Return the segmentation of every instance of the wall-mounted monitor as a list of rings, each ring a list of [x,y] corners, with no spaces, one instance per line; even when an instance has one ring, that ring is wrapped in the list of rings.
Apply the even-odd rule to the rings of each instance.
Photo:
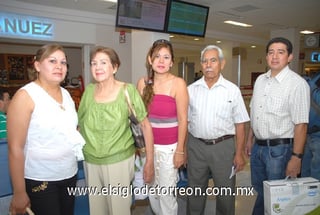
[[[320,62],[320,52],[312,52],[311,57],[311,62],[318,62],[316,63]]]
[[[205,36],[206,29],[209,11],[209,7],[201,5],[186,2],[178,0],[172,0],[169,6],[167,16],[166,32],[171,33],[203,37]]]
[[[154,31],[165,32],[165,26],[167,10],[167,6],[170,0],[118,0],[117,4],[116,21],[116,27],[120,27],[132,29],[140,29]]]

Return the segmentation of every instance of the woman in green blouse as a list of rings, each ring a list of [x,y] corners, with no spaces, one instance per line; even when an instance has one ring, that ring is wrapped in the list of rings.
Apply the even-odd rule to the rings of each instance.
[[[86,171],[87,186],[97,188],[96,195],[89,195],[90,214],[100,215],[111,214],[130,214],[130,208],[132,201],[130,191],[131,191],[130,184],[134,175],[134,161],[135,151],[134,140],[129,125],[128,117],[129,113],[124,92],[124,87],[126,86],[132,103],[136,112],[137,118],[141,123],[146,143],[146,163],[144,167],[144,180],[146,184],[153,180],[154,171],[153,162],[153,140],[152,129],[147,117],[147,112],[140,96],[134,85],[116,80],[115,75],[120,65],[120,61],[116,52],[112,48],[98,46],[90,53],[91,74],[96,82],[87,85],[81,100],[78,112],[80,131],[86,141],[86,143],[83,149],[85,160],[84,164]]]

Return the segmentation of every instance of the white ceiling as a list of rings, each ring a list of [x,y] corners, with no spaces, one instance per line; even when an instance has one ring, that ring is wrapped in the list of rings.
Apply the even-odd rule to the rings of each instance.
[[[216,39],[223,39],[226,35],[237,38],[245,38],[254,41],[257,39],[268,40],[270,37],[270,32],[274,30],[291,28],[295,28],[299,30],[311,30],[316,32],[320,32],[320,0],[185,0],[185,1],[203,5],[209,6],[210,10],[207,27],[207,34]],[[116,4],[99,0],[17,0],[17,1],[37,4],[61,8],[72,9],[91,12],[116,15]],[[245,22],[254,26],[250,28],[243,28],[225,24],[222,22],[230,19],[236,21]],[[202,41],[207,40],[205,37]]]

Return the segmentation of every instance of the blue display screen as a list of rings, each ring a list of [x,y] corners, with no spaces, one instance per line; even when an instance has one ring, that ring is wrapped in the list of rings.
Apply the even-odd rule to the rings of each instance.
[[[167,27],[166,31],[169,33],[183,34],[188,35],[204,37],[205,35],[208,16],[209,11],[209,7],[204,6],[185,2],[176,0],[173,0],[171,3],[168,14],[167,23]]]
[[[318,52],[313,52],[311,55],[311,61],[314,62],[320,62],[320,53]]]

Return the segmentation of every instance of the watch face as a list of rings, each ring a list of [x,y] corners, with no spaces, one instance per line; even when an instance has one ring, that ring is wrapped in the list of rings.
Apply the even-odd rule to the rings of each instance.
[[[318,37],[315,35],[306,35],[305,38],[305,45],[309,47],[316,47],[318,44]]]

